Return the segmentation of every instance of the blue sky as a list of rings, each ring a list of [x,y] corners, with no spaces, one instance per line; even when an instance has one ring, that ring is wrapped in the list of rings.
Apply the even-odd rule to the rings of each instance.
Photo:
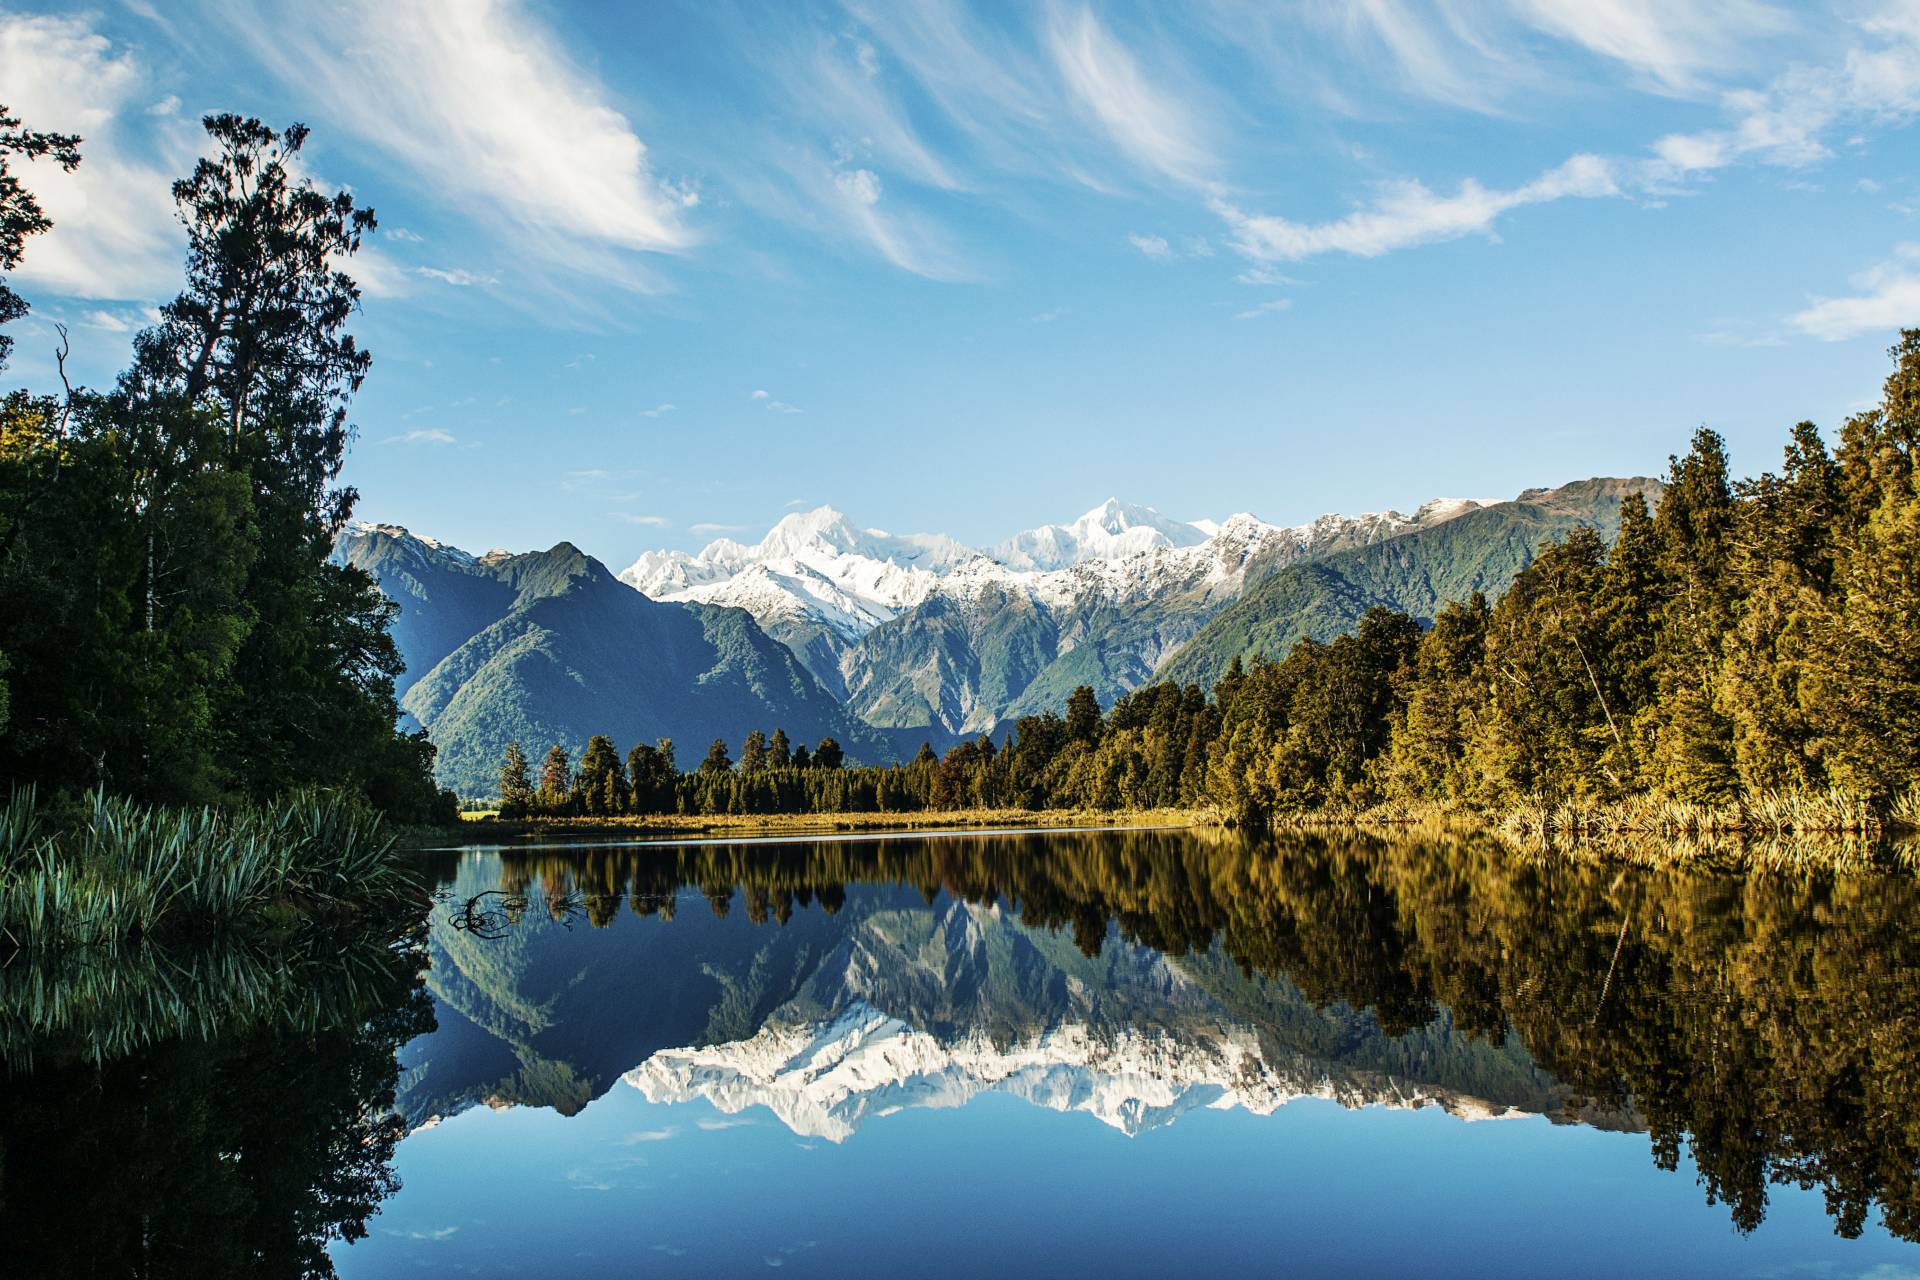
[[[831,502],[868,526],[948,532],[979,545],[1119,496],[1186,519],[1248,510],[1276,522],[1659,468],[1701,422],[1727,435],[1743,470],[1772,465],[1790,422],[1833,424],[1876,396],[1895,326],[1920,320],[1920,2],[1795,6],[1752,0],[1489,0],[1485,3],[1001,3],[532,4],[500,0],[272,4],[104,0],[95,6],[0,6],[0,87],[31,125],[87,135],[79,174],[28,173],[58,227],[34,242],[14,284],[33,302],[9,376],[47,386],[54,319],[72,325],[78,374],[108,381],[147,309],[177,289],[180,245],[165,185],[192,165],[202,112],[232,109],[312,125],[311,173],[376,207],[382,230],[354,270],[367,289],[359,333],[375,354],[347,476],[364,494],[360,513],[473,547],[541,548],[566,537],[619,567],[642,549],[757,534],[791,507]]]

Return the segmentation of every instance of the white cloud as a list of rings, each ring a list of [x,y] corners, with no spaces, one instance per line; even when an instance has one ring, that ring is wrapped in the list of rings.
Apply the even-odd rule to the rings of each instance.
[[[615,514],[614,518],[624,523],[638,526],[655,527],[667,527],[669,522],[666,518],[657,515],[620,512]]]
[[[773,397],[766,390],[754,390],[749,398],[764,405],[769,411],[783,413],[799,413],[803,411],[797,407]]]
[[[645,418],[661,418],[674,410],[676,406],[671,403],[662,403],[650,409],[641,410],[637,411],[637,416]]]
[[[1655,187],[1751,158],[1775,165],[1802,166],[1826,159],[1832,153],[1826,137],[1840,127],[1863,123],[1900,125],[1920,114],[1920,15],[1911,7],[1891,10],[1858,26],[1874,43],[1853,46],[1830,65],[1797,64],[1779,75],[1763,89],[1741,89],[1726,93],[1720,100],[1732,123],[1722,128],[1667,135],[1655,142],[1645,178]]]
[[[172,295],[180,286],[185,237],[175,218],[169,184],[192,167],[196,132],[185,125],[147,114],[143,106],[153,99],[148,73],[132,52],[118,50],[83,17],[28,16],[0,13],[0,78],[5,101],[30,129],[82,135],[82,163],[71,175],[46,158],[18,163],[17,173],[54,223],[53,230],[30,240],[15,283],[60,294],[91,299],[145,299]]]
[[[135,325],[122,316],[109,311],[97,309],[87,312],[82,321],[87,327],[109,332],[125,334],[133,332]]]
[[[1891,334],[1895,330],[1920,324],[1920,244],[1910,243],[1897,246],[1894,257],[1852,278],[1851,283],[1858,292],[1850,296],[1816,299],[1806,308],[1790,317],[1788,323],[1803,333],[1827,341],[1840,341],[1868,333]]]
[[[1130,233],[1127,238],[1129,243],[1142,254],[1155,260],[1168,260],[1172,254],[1171,246],[1165,238],[1157,235]]]
[[[484,286],[498,284],[497,277],[475,273],[467,270],[458,268],[448,269],[425,266],[414,267],[415,274],[457,287]]]
[[[878,205],[881,194],[881,183],[877,175],[871,170],[862,168],[850,171],[837,172],[834,177],[834,183],[841,192],[859,204],[869,206]]]
[[[1057,70],[1079,106],[1093,118],[1120,149],[1138,163],[1182,184],[1199,185],[1209,181],[1217,164],[1207,145],[1199,122],[1179,97],[1153,84],[1130,51],[1099,23],[1090,9],[1082,7],[1076,15],[1055,11],[1046,38]]]
[[[386,437],[381,440],[380,444],[415,444],[452,445],[457,443],[456,437],[450,432],[440,429],[419,429]]]
[[[1243,321],[1252,320],[1283,311],[1291,307],[1291,298],[1275,298],[1259,304],[1236,314],[1235,319]]]
[[[1233,232],[1235,248],[1259,262],[1295,261],[1334,251],[1369,258],[1405,247],[1453,239],[1476,233],[1491,233],[1496,218],[1514,208],[1570,197],[1593,198],[1620,194],[1611,164],[1600,156],[1578,155],[1521,187],[1504,190],[1490,189],[1469,178],[1451,195],[1438,194],[1414,179],[1388,184],[1372,204],[1338,220],[1316,224],[1296,222],[1279,216],[1248,214],[1217,197],[1210,204]]]
[[[229,24],[249,37],[257,54],[310,99],[324,101],[330,117],[409,168],[424,188],[468,209],[488,210],[522,232],[522,247],[605,273],[620,268],[606,250],[676,251],[693,244],[682,195],[662,189],[649,164],[646,147],[593,72],[574,62],[546,26],[518,0],[352,0],[348,3],[277,10],[271,23],[240,2],[225,6]],[[625,282],[642,285],[642,278],[628,271]]]
[[[698,535],[705,535],[741,532],[747,530],[750,526],[739,524],[732,524],[701,522],[688,526],[689,531]]]
[[[1752,0],[1516,0],[1515,7],[1524,22],[1645,74],[1664,90],[1679,92],[1695,89],[1705,75],[1733,64],[1743,43],[1788,26],[1780,11]]]
[[[629,1146],[671,1140],[677,1133],[676,1129],[670,1127],[660,1129],[631,1132],[621,1140],[621,1145]],[[641,523],[652,523],[648,520]]]
[[[1051,323],[1071,313],[1071,308],[1062,306],[1049,309],[1035,314],[1029,317],[1029,323],[1041,324]]]
[[[401,227],[381,227],[378,233],[382,237],[406,243],[423,243],[423,237],[408,229]]]

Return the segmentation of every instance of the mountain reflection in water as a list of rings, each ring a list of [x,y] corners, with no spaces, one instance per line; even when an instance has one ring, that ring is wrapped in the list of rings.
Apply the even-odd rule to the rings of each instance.
[[[654,847],[529,848],[435,854],[426,868],[439,889],[425,920],[177,950],[136,946],[51,960],[0,955],[0,1275],[377,1276],[459,1267],[537,1275],[764,1269],[958,1275],[1043,1266],[1118,1276],[1214,1268],[1280,1249],[1303,1271],[1397,1270],[1418,1249],[1439,1273],[1826,1268],[1841,1276],[1911,1266],[1920,1225],[1920,915],[1911,877],[1746,875],[1528,862],[1491,839],[1399,840],[1296,834],[1265,842],[1165,831]],[[927,1210],[962,1197],[1006,1230],[945,1255],[918,1254]],[[858,1204],[861,1231],[821,1230]]]
[[[399,1107],[416,1127],[482,1102],[576,1111],[624,1081],[653,1102],[704,1099],[728,1114],[763,1105],[797,1134],[844,1142],[875,1117],[1000,1092],[1139,1134],[1201,1106],[1267,1113],[1297,1096],[1396,1106],[1437,1105],[1464,1119],[1539,1112],[1561,1122],[1646,1131],[1663,1169],[1690,1155],[1707,1195],[1745,1232],[1764,1220],[1771,1185],[1819,1187],[1838,1232],[1858,1235],[1876,1204],[1892,1234],[1920,1236],[1920,1131],[1910,1099],[1920,1078],[1920,939],[1914,882],[1897,876],[1791,877],[1528,863],[1491,839],[1406,841],[1294,833],[1262,844],[1191,832],[1103,833],[806,844],[536,849],[448,857],[430,945],[439,1029],[403,1051]]]

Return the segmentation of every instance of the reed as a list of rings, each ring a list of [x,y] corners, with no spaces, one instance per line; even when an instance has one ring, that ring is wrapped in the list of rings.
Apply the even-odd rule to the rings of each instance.
[[[377,813],[348,798],[325,792],[300,793],[273,807],[179,810],[150,807],[94,792],[79,818],[58,825],[32,791],[15,791],[0,813],[0,944],[28,950],[99,946],[166,933],[210,933],[253,928],[284,918],[381,907],[418,895],[417,887]]]

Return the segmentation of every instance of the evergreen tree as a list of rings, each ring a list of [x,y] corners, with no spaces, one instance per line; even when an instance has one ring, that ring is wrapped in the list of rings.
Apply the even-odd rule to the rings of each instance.
[[[708,752],[700,767],[701,772],[707,774],[721,774],[731,772],[733,765],[724,739],[715,738]]]
[[[572,778],[569,753],[563,745],[555,743],[551,747],[544,760],[541,773],[539,799],[541,805],[552,811],[562,811],[570,804],[572,789]]]
[[[792,766],[793,760],[790,741],[782,728],[776,728],[768,744],[768,767],[777,770],[786,769]]]
[[[821,769],[838,770],[844,766],[844,752],[837,740],[831,737],[825,737],[817,745],[813,754],[814,767]]]
[[[580,812],[597,816],[617,815],[626,812],[629,806],[629,792],[622,766],[611,739],[604,735],[593,735],[581,758],[573,788],[576,805]]]
[[[1099,735],[1101,724],[1101,709],[1091,686],[1082,685],[1075,688],[1070,695],[1066,707],[1066,733],[1071,740],[1081,742],[1094,742]]]
[[[1885,384],[1881,404],[1847,421],[1837,453],[1840,515],[1832,592],[1815,626],[1803,700],[1814,736],[1811,746],[1833,783],[1871,797],[1888,797],[1920,783],[1920,612],[1920,329],[1907,329],[1890,354],[1896,365]]]
[[[1667,488],[1653,522],[1660,574],[1665,580],[1667,594],[1658,643],[1656,702],[1642,713],[1639,729],[1653,744],[1647,755],[1648,780],[1660,790],[1684,800],[1722,800],[1734,788],[1733,731],[1718,690],[1720,640],[1730,626],[1734,604],[1731,578],[1735,508],[1724,443],[1715,432],[1701,428],[1688,455],[1673,458]]]
[[[519,742],[514,740],[507,746],[503,759],[500,778],[500,813],[503,818],[518,818],[526,816],[532,809],[535,795],[529,774],[529,763]]]
[[[768,767],[767,739],[765,733],[757,729],[749,732],[744,741],[739,767],[742,772],[760,772]]]
[[[808,748],[803,742],[793,749],[792,766],[800,770],[810,770],[814,765],[814,761]]]

